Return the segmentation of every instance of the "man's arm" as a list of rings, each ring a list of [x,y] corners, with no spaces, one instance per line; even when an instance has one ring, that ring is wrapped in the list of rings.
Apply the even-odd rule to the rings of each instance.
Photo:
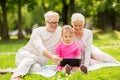
[[[43,53],[44,56],[53,61],[57,64],[61,62],[60,61],[63,59],[61,58],[57,55],[50,54],[49,52],[45,50]]]

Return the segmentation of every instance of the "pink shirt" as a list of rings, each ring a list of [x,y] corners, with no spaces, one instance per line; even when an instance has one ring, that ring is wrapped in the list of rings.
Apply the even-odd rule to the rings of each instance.
[[[62,42],[60,42],[56,48],[56,54],[58,55],[62,58],[75,58],[81,54],[80,47],[76,44],[78,43],[73,42],[72,44],[68,45],[67,45]],[[58,69],[61,70],[62,68],[63,67],[58,64]]]
[[[67,45],[62,42],[60,42],[57,47],[56,50],[56,54],[60,56],[62,58],[75,58],[80,55],[81,51],[80,53],[80,47],[76,44],[78,43],[73,42],[72,44],[68,45]]]

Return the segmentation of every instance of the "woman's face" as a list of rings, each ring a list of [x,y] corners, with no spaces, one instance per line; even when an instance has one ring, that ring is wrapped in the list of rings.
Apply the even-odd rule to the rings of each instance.
[[[82,21],[78,20],[76,20],[72,22],[72,25],[75,33],[81,33],[83,30],[84,25]]]

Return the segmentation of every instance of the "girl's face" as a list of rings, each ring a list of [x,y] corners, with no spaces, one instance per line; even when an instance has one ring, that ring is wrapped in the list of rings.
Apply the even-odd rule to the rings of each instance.
[[[64,32],[62,36],[63,38],[63,42],[67,44],[68,44],[72,43],[73,39],[73,34],[72,34],[68,32]]]
[[[75,33],[81,33],[83,30],[84,25],[82,21],[78,20],[76,20],[72,22],[72,25]]]

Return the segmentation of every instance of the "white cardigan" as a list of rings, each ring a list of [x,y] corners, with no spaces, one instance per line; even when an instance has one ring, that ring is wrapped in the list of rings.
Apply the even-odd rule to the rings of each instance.
[[[81,55],[82,57],[82,64],[84,64],[87,68],[89,66],[91,58],[92,48],[93,36],[92,31],[88,30],[90,29],[85,29],[84,27],[84,33],[82,39],[83,42],[85,46],[85,48]],[[75,40],[75,41],[79,41],[76,37]]]

